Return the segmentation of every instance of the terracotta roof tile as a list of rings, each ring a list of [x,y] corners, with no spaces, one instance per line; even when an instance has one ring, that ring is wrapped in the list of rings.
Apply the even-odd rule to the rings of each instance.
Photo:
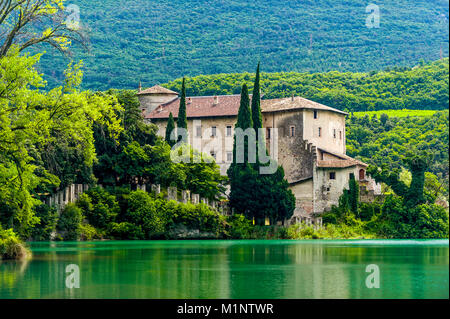
[[[237,116],[240,104],[240,95],[223,95],[218,97],[218,104],[214,104],[214,96],[191,97],[187,99],[187,117],[190,118],[228,116]],[[291,98],[266,100],[262,100],[261,103],[262,112],[271,112],[296,109],[312,109],[325,110],[344,114],[348,113],[299,97],[295,97],[293,102]],[[175,118],[178,116],[178,112],[180,100],[176,97],[173,101],[163,104],[146,116],[147,119],[163,119],[168,118],[171,112]],[[190,98],[191,103],[188,102]]]
[[[339,153],[338,153],[321,148],[316,148],[319,150],[323,152],[325,152],[332,155],[336,157],[336,159],[328,160],[318,160],[317,165],[318,163],[318,167],[329,168],[344,168],[359,165],[367,167],[368,165],[365,163],[351,157],[345,154]]]
[[[217,97],[217,105],[215,102],[215,96],[193,97],[188,97],[186,101],[187,118],[213,117],[222,116],[237,116],[240,104],[240,95],[226,95]],[[146,118],[151,119],[164,119],[168,118],[171,112],[176,119],[178,116],[178,112],[181,99],[177,98],[172,101],[161,105],[147,115]]]
[[[262,112],[272,112],[288,110],[295,109],[306,109],[323,110],[330,111],[346,115],[349,114],[339,110],[301,97],[295,97],[293,98],[282,98],[278,99],[262,100],[261,104]]]
[[[139,92],[138,95],[155,94],[164,94],[177,95],[178,97],[178,93],[158,85],[155,85],[155,86]]]

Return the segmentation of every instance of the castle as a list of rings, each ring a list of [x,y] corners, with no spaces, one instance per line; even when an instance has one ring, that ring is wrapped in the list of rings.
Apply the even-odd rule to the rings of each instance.
[[[347,113],[300,97],[260,100],[269,153],[278,150],[277,159],[284,169],[286,178],[296,198],[296,208],[291,222],[305,221],[311,224],[319,220],[322,213],[337,204],[344,189],[348,187],[350,174],[354,174],[364,194],[377,195],[381,193],[381,187],[366,175],[367,164],[352,158],[346,155],[346,117]],[[233,159],[233,132],[240,104],[240,95],[225,95],[223,96],[203,96],[186,98],[189,139],[194,148],[212,155],[221,169],[224,176]],[[142,112],[146,122],[156,124],[159,129],[158,134],[164,136],[170,112],[177,119],[180,100],[178,93],[159,86],[155,86],[145,90],[139,89],[138,96]],[[273,147],[275,134],[277,147]]]

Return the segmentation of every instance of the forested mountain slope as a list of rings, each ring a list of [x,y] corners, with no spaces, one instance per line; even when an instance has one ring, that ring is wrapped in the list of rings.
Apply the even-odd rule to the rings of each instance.
[[[340,72],[316,73],[263,73],[261,80],[262,93],[266,99],[291,96],[293,94],[301,96],[323,104],[343,110],[354,111],[406,109],[422,110],[429,109],[441,110],[449,108],[449,58],[411,68],[394,68],[385,71],[365,73]],[[194,96],[232,94],[239,94],[242,83],[247,83],[251,89],[255,74],[247,73],[235,73],[231,74],[206,75],[186,79],[187,94]],[[168,88],[180,92],[181,84],[181,78],[163,85]]]
[[[99,90],[111,88],[136,88],[140,79],[145,87],[169,81],[182,76],[238,72],[253,72],[259,59],[265,72],[306,72],[351,71],[366,72],[396,66],[415,66],[421,59],[432,61],[448,56],[448,15],[449,2],[441,0],[381,0],[376,2],[380,9],[380,28],[368,28],[366,8],[370,2],[361,0],[304,0],[300,1],[270,0],[248,1],[236,0],[73,0],[66,4],[77,4],[80,8],[81,24],[90,29],[91,53],[81,53],[76,49],[75,60],[83,59],[85,63],[84,88]],[[68,60],[48,48],[48,53],[43,56],[40,68],[46,75],[50,85],[54,85],[61,77]]]

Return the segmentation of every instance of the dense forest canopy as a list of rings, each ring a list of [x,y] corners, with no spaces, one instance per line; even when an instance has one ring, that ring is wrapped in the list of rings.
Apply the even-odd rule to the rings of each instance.
[[[430,109],[441,110],[449,108],[449,60],[447,58],[412,68],[393,68],[385,71],[365,73],[340,72],[316,73],[262,73],[261,88],[265,99],[287,97],[293,94],[342,110],[355,111],[405,109]],[[186,86],[187,94],[194,96],[232,94],[238,94],[242,83],[247,83],[250,87],[255,74],[245,73],[207,75],[188,78]],[[181,80],[177,79],[163,86],[179,92],[181,85]]]
[[[354,116],[347,119],[347,154],[360,159],[369,164],[380,166],[385,166],[389,169],[399,169],[405,166],[404,159],[410,151],[416,154],[425,151],[431,155],[431,159],[427,166],[427,171],[437,176],[438,180],[443,182],[442,189],[448,196],[449,147],[449,110],[437,112],[431,116],[416,117],[412,116],[403,118],[388,116],[389,112],[379,115],[359,117]]]
[[[265,72],[307,72],[350,71],[367,72],[395,66],[413,67],[421,60],[432,61],[448,56],[449,1],[435,0],[417,0],[412,3],[406,0],[381,0],[376,2],[380,10],[380,28],[368,28],[365,23],[369,15],[366,11],[369,1],[357,0],[350,1],[336,0],[293,1],[277,0],[248,1],[238,0],[74,0],[69,2],[80,7],[81,25],[87,29],[91,43],[90,53],[75,50],[74,59],[86,62],[84,88],[103,90],[111,88],[136,88],[140,78],[145,86],[166,82],[179,77],[236,72],[253,72],[255,64],[260,61]],[[50,86],[56,85],[63,77],[62,71],[68,60],[46,46],[41,46],[48,51],[41,60],[40,68],[47,76]]]

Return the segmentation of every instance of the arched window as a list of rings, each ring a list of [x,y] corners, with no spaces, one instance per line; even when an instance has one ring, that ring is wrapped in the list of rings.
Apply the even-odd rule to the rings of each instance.
[[[365,178],[365,171],[364,169],[360,169],[359,172],[359,180],[364,180]]]

